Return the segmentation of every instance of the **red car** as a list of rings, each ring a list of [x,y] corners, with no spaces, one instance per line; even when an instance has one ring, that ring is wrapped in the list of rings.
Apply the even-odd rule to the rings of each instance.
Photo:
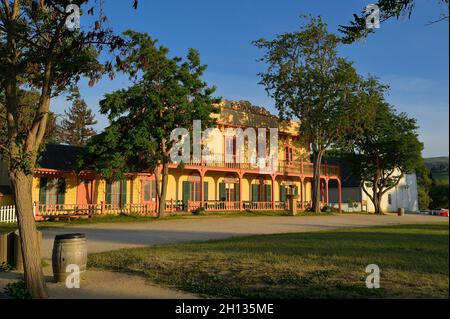
[[[449,217],[449,210],[447,209],[440,209],[436,210],[432,210],[434,216],[435,215],[443,217]]]

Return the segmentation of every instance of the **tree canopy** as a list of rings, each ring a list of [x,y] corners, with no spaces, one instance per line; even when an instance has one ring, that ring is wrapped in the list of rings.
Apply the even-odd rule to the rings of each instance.
[[[322,158],[326,150],[336,144],[341,143],[350,131],[354,134],[361,132],[361,128],[366,122],[365,118],[368,114],[365,109],[365,101],[368,97],[365,80],[358,75],[351,62],[338,56],[337,51],[339,40],[337,36],[329,32],[326,25],[320,17],[305,17],[306,23],[302,25],[299,31],[287,33],[278,36],[273,40],[267,40],[261,39],[254,42],[257,47],[265,50],[265,54],[260,60],[268,65],[266,72],[260,73],[261,79],[260,84],[264,85],[268,94],[275,100],[275,104],[281,118],[297,118],[301,123],[300,129],[303,140],[309,145],[313,155],[314,166],[313,205],[316,212],[320,212],[320,182]]]
[[[398,19],[403,16],[410,18],[415,8],[415,0],[380,0],[375,3],[379,8],[380,18],[380,23],[388,20],[394,18]],[[360,14],[353,14],[353,21],[351,21],[349,25],[341,25],[339,30],[343,35],[342,39],[344,43],[351,43],[355,41],[366,37],[376,30],[372,28],[367,28],[366,21],[368,14],[364,11]],[[449,0],[438,0],[438,3],[443,4],[445,7],[446,12],[442,13],[439,18],[433,17],[434,21],[430,21],[430,24],[445,20],[448,20]]]
[[[365,128],[364,132],[353,140],[352,148],[353,152],[351,159],[353,173],[361,178],[362,186],[364,191],[373,203],[377,214],[382,214],[381,199],[388,191],[397,186],[406,173],[414,173],[416,169],[422,160],[421,153],[423,149],[423,144],[419,141],[418,137],[416,120],[403,113],[399,113],[382,98],[381,94],[379,101],[373,106],[375,109],[375,116],[371,124]]]
[[[10,179],[15,199],[24,264],[26,285],[34,298],[47,298],[46,287],[42,271],[40,255],[35,233],[36,229],[31,198],[33,173],[48,127],[51,99],[73,86],[83,77],[88,78],[91,85],[95,84],[104,74],[112,75],[112,62],[99,60],[99,52],[105,48],[112,52],[125,45],[123,39],[115,35],[107,25],[107,18],[99,8],[102,0],[2,0],[0,10],[0,90],[5,96],[6,121],[7,133],[6,146],[1,150],[7,155]],[[85,16],[92,16],[93,23],[74,30],[65,27],[73,12],[66,10],[68,4],[77,5]],[[38,102],[33,110],[20,108],[20,92],[24,90],[34,90],[40,93]],[[28,130],[24,128],[23,118],[25,113],[31,114],[32,120]]]
[[[91,127],[97,123],[92,112],[82,97],[77,89],[69,96],[68,100],[72,101],[72,105],[69,109],[65,111],[62,120],[57,126],[57,136],[58,142],[78,146],[85,146],[90,138],[96,134],[96,131]]]
[[[164,209],[167,184],[167,166],[170,160],[170,154],[173,144],[171,137],[172,131],[177,128],[191,129],[195,120],[201,120],[204,127],[214,123],[210,116],[216,109],[214,104],[221,100],[211,97],[216,88],[208,86],[201,78],[207,66],[201,64],[199,52],[191,48],[185,59],[179,57],[169,58],[169,49],[157,45],[157,41],[146,34],[127,30],[125,36],[129,41],[129,46],[117,64],[118,68],[130,76],[132,83],[130,87],[107,94],[100,103],[101,113],[108,115],[110,126],[101,134],[93,138],[88,145],[89,154],[86,163],[92,162],[96,168],[109,178],[116,178],[128,172],[154,172],[159,177],[158,163],[162,164],[161,181],[161,188],[158,192],[160,203],[159,214],[163,213]]]

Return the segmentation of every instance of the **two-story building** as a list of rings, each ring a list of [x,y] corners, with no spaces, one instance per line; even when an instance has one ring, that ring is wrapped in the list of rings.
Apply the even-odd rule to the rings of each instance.
[[[210,142],[208,159],[215,159],[211,161],[205,158],[188,161],[182,165],[170,164],[166,207],[167,211],[192,211],[200,207],[210,211],[271,210],[283,210],[287,209],[286,198],[288,194],[298,195],[299,209],[307,209],[311,204],[311,188],[313,173],[313,166],[309,159],[309,152],[306,146],[301,144],[299,122],[280,122],[277,117],[262,108],[254,106],[245,101],[235,102],[225,100],[220,105],[220,113],[214,115],[223,138]],[[36,203],[36,216],[43,216],[73,212],[124,213],[154,213],[157,204],[156,185],[154,174],[141,172],[128,174],[123,181],[108,182],[95,172],[87,172],[75,173],[75,163],[84,150],[80,148],[66,145],[48,145],[43,154],[33,182],[33,199]],[[278,162],[273,164],[269,172],[262,171],[259,164],[237,156],[236,135],[230,134],[226,129],[278,128]],[[340,172],[339,167],[324,164],[322,170],[322,201],[324,205],[329,202],[328,189],[331,181],[340,187]]]

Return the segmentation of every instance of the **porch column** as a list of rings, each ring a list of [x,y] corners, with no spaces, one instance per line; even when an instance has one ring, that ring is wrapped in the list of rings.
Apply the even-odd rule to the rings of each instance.
[[[301,209],[304,210],[304,180],[302,177],[300,180],[300,199]]]
[[[325,181],[325,188],[326,200],[326,204],[329,205],[329,182],[328,177]]]
[[[337,180],[338,184],[338,201],[339,209],[339,213],[342,213],[342,193],[341,180],[339,179]]]
[[[271,176],[272,182],[272,210],[275,210],[275,176],[273,175]]]
[[[200,174],[200,207],[204,207],[204,174],[202,171]]]
[[[243,207],[242,192],[243,194],[242,189],[243,188],[242,181],[243,177],[240,173],[238,177],[239,179],[239,209],[242,210],[243,210]]]

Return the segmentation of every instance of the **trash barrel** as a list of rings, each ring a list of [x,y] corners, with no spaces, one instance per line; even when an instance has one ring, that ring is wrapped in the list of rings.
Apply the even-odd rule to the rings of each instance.
[[[400,208],[398,211],[398,216],[404,216],[405,214],[405,208]]]
[[[83,234],[67,234],[56,236],[54,241],[52,257],[52,265],[55,282],[65,282],[66,278],[71,274],[70,269],[67,273],[68,265],[76,265],[79,267],[80,275],[82,275],[86,272],[87,256],[86,236]]]
[[[15,270],[19,272],[24,272],[23,263],[22,248],[19,230],[16,231],[10,234],[9,240],[9,256],[10,264]],[[38,231],[37,232],[37,237],[39,250],[41,249],[42,245],[42,232]]]

